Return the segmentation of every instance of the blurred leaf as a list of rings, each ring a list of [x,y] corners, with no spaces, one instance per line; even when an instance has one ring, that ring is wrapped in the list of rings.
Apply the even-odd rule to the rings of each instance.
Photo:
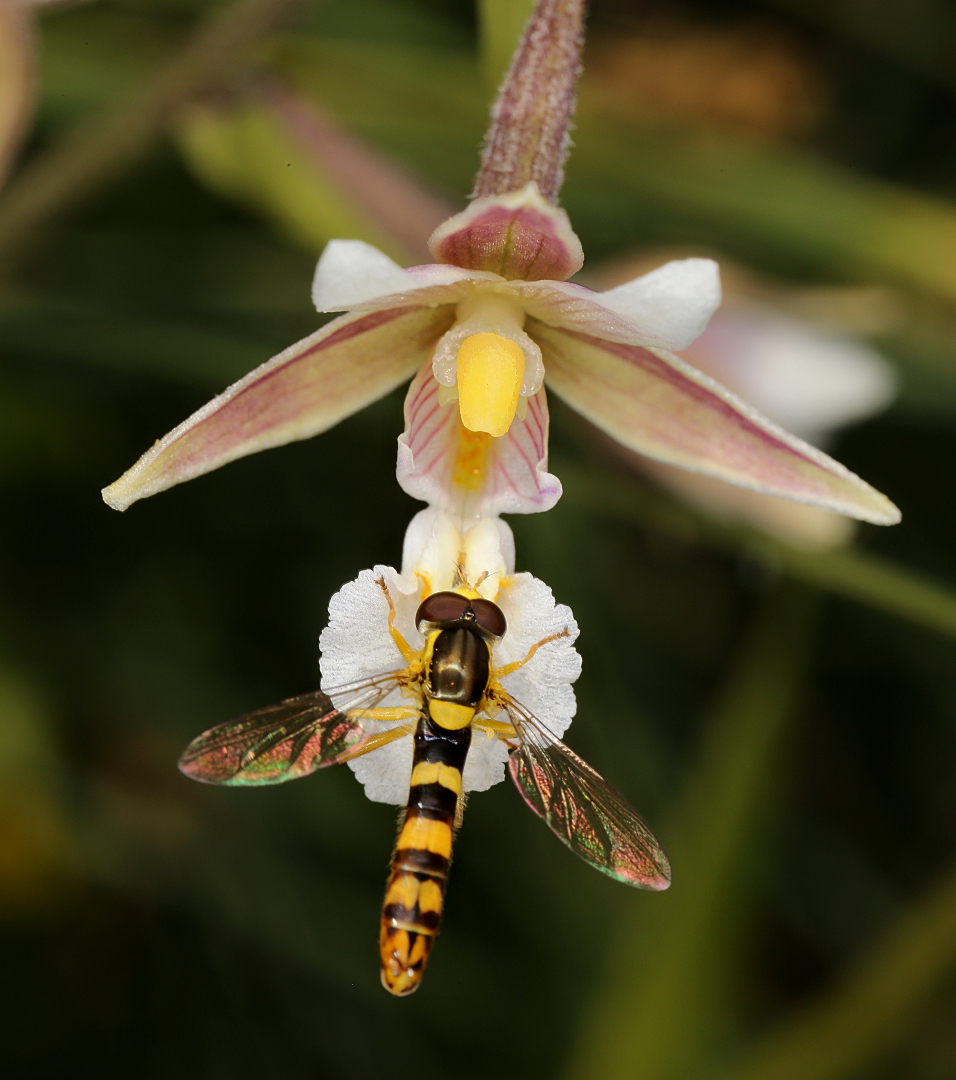
[[[556,472],[562,479],[566,499],[594,513],[639,525],[647,525],[685,541],[699,540],[724,550],[743,553],[782,574],[915,622],[952,637],[956,636],[956,590],[858,547],[819,552],[797,550],[765,534],[720,522],[688,507],[651,488],[606,473],[597,478],[573,465],[551,460]]]
[[[755,861],[761,861],[759,837],[776,806],[776,773],[781,739],[792,714],[808,656],[816,607],[814,593],[788,585],[766,597],[735,662],[722,695],[706,724],[695,764],[691,764],[670,830],[663,830],[674,868],[674,884],[666,895],[633,904],[634,909],[610,941],[608,971],[589,1006],[569,1075],[584,1078],[671,1080],[705,1074],[733,1022],[734,980]]]
[[[13,0],[0,0],[0,187],[4,181],[32,113],[35,94],[35,50],[32,30],[26,8]]]
[[[277,66],[299,87],[333,112],[342,123],[414,165],[430,184],[454,192],[459,199],[470,185],[478,165],[478,151],[487,120],[487,100],[481,84],[475,54],[464,50],[433,50],[422,45],[374,44],[288,36],[277,54]]]
[[[48,707],[31,682],[6,664],[0,664],[0,908],[41,909],[56,896],[62,876],[72,862],[72,838],[65,813],[60,786],[63,780],[60,762],[51,727]]]
[[[145,85],[180,46],[190,23],[184,20],[156,19],[147,12],[119,11],[113,5],[94,4],[49,9],[38,16],[38,30],[42,46],[40,57],[40,118],[56,129],[85,119],[120,101],[126,101],[142,92]]]
[[[788,252],[809,269],[828,274],[903,284],[956,302],[956,209],[946,202],[862,176],[801,150],[704,130],[660,124],[624,124],[597,116],[594,103],[583,99],[571,168],[574,181],[593,195],[594,186],[625,184],[672,214],[675,208],[706,226],[715,225],[740,242],[744,237],[776,252]]]
[[[297,242],[318,253],[332,237],[360,238],[397,254],[394,248],[315,165],[306,159],[301,148],[294,145],[269,109],[249,103],[228,113],[210,107],[193,110],[179,126],[179,143],[189,164],[201,180],[220,193],[265,211],[268,216],[279,222]]]
[[[190,385],[221,388],[266,360],[277,349],[272,343],[255,341],[178,323],[147,319],[34,298],[26,303],[0,305],[0,347],[38,357],[84,363],[115,371],[157,375]]]
[[[230,107],[205,106],[189,113],[179,127],[179,144],[195,173],[215,190],[257,208],[282,225],[290,236],[317,255],[332,237],[364,239],[405,264],[432,261],[424,241],[452,211],[392,162],[336,126],[310,101],[279,84],[263,84],[253,97]]]
[[[771,0],[772,5],[856,39],[886,56],[950,87],[956,87],[951,57],[956,46],[956,12],[946,0],[922,0],[918,3],[905,5],[874,3],[861,4],[856,0]]]
[[[52,215],[77,201],[96,185],[123,168],[157,138],[178,109],[198,93],[248,62],[248,51],[287,11],[295,0],[239,0],[204,19],[190,38],[130,103],[123,100],[103,117],[81,125],[44,153],[36,158],[17,176],[0,201],[0,263],[11,258],[32,232],[43,226]]]
[[[478,0],[481,62],[489,94],[494,94],[510,64],[512,56],[529,17],[535,6],[536,0]]]
[[[907,1038],[922,1018],[924,1002],[956,965],[956,869],[951,869],[935,887],[906,913],[857,965],[839,979],[837,987],[757,1045],[742,1064],[721,1074],[729,1080],[833,1080],[855,1076]]]
[[[102,433],[95,413],[85,410],[79,402],[54,398],[49,394],[0,384],[0,485],[32,483],[53,478],[62,481],[88,462],[89,455],[100,448]]]

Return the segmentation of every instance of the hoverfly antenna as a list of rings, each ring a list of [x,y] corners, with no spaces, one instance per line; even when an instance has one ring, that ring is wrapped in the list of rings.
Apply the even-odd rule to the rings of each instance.
[[[501,570],[492,572],[485,570],[474,584],[474,588],[477,589],[487,580],[492,577],[500,575],[502,572]]]

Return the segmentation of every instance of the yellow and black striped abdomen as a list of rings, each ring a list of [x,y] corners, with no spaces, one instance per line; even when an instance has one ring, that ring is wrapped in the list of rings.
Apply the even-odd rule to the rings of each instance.
[[[434,938],[438,932],[452,849],[454,823],[462,788],[462,775],[471,737],[471,725],[453,730],[443,729],[426,712],[417,727],[409,801],[402,822],[384,902],[380,937],[381,971],[383,987],[400,997],[414,992],[419,985]]]

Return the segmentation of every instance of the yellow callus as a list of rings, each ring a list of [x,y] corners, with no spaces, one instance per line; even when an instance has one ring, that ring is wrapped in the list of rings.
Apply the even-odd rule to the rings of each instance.
[[[519,393],[524,377],[524,353],[517,343],[498,334],[487,332],[470,335],[460,345],[457,360],[457,381],[461,421],[465,428],[499,437],[507,433],[515,416],[519,399]]]

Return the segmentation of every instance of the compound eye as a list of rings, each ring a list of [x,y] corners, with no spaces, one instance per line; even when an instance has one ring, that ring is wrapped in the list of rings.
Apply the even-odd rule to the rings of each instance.
[[[420,627],[424,623],[440,623],[451,622],[461,619],[469,607],[470,603],[468,599],[456,593],[448,591],[434,593],[423,600],[416,615],[416,626]]]
[[[475,598],[471,602],[477,624],[485,631],[492,636],[499,639],[505,635],[507,628],[506,618],[500,608],[494,602],[481,598]]]

